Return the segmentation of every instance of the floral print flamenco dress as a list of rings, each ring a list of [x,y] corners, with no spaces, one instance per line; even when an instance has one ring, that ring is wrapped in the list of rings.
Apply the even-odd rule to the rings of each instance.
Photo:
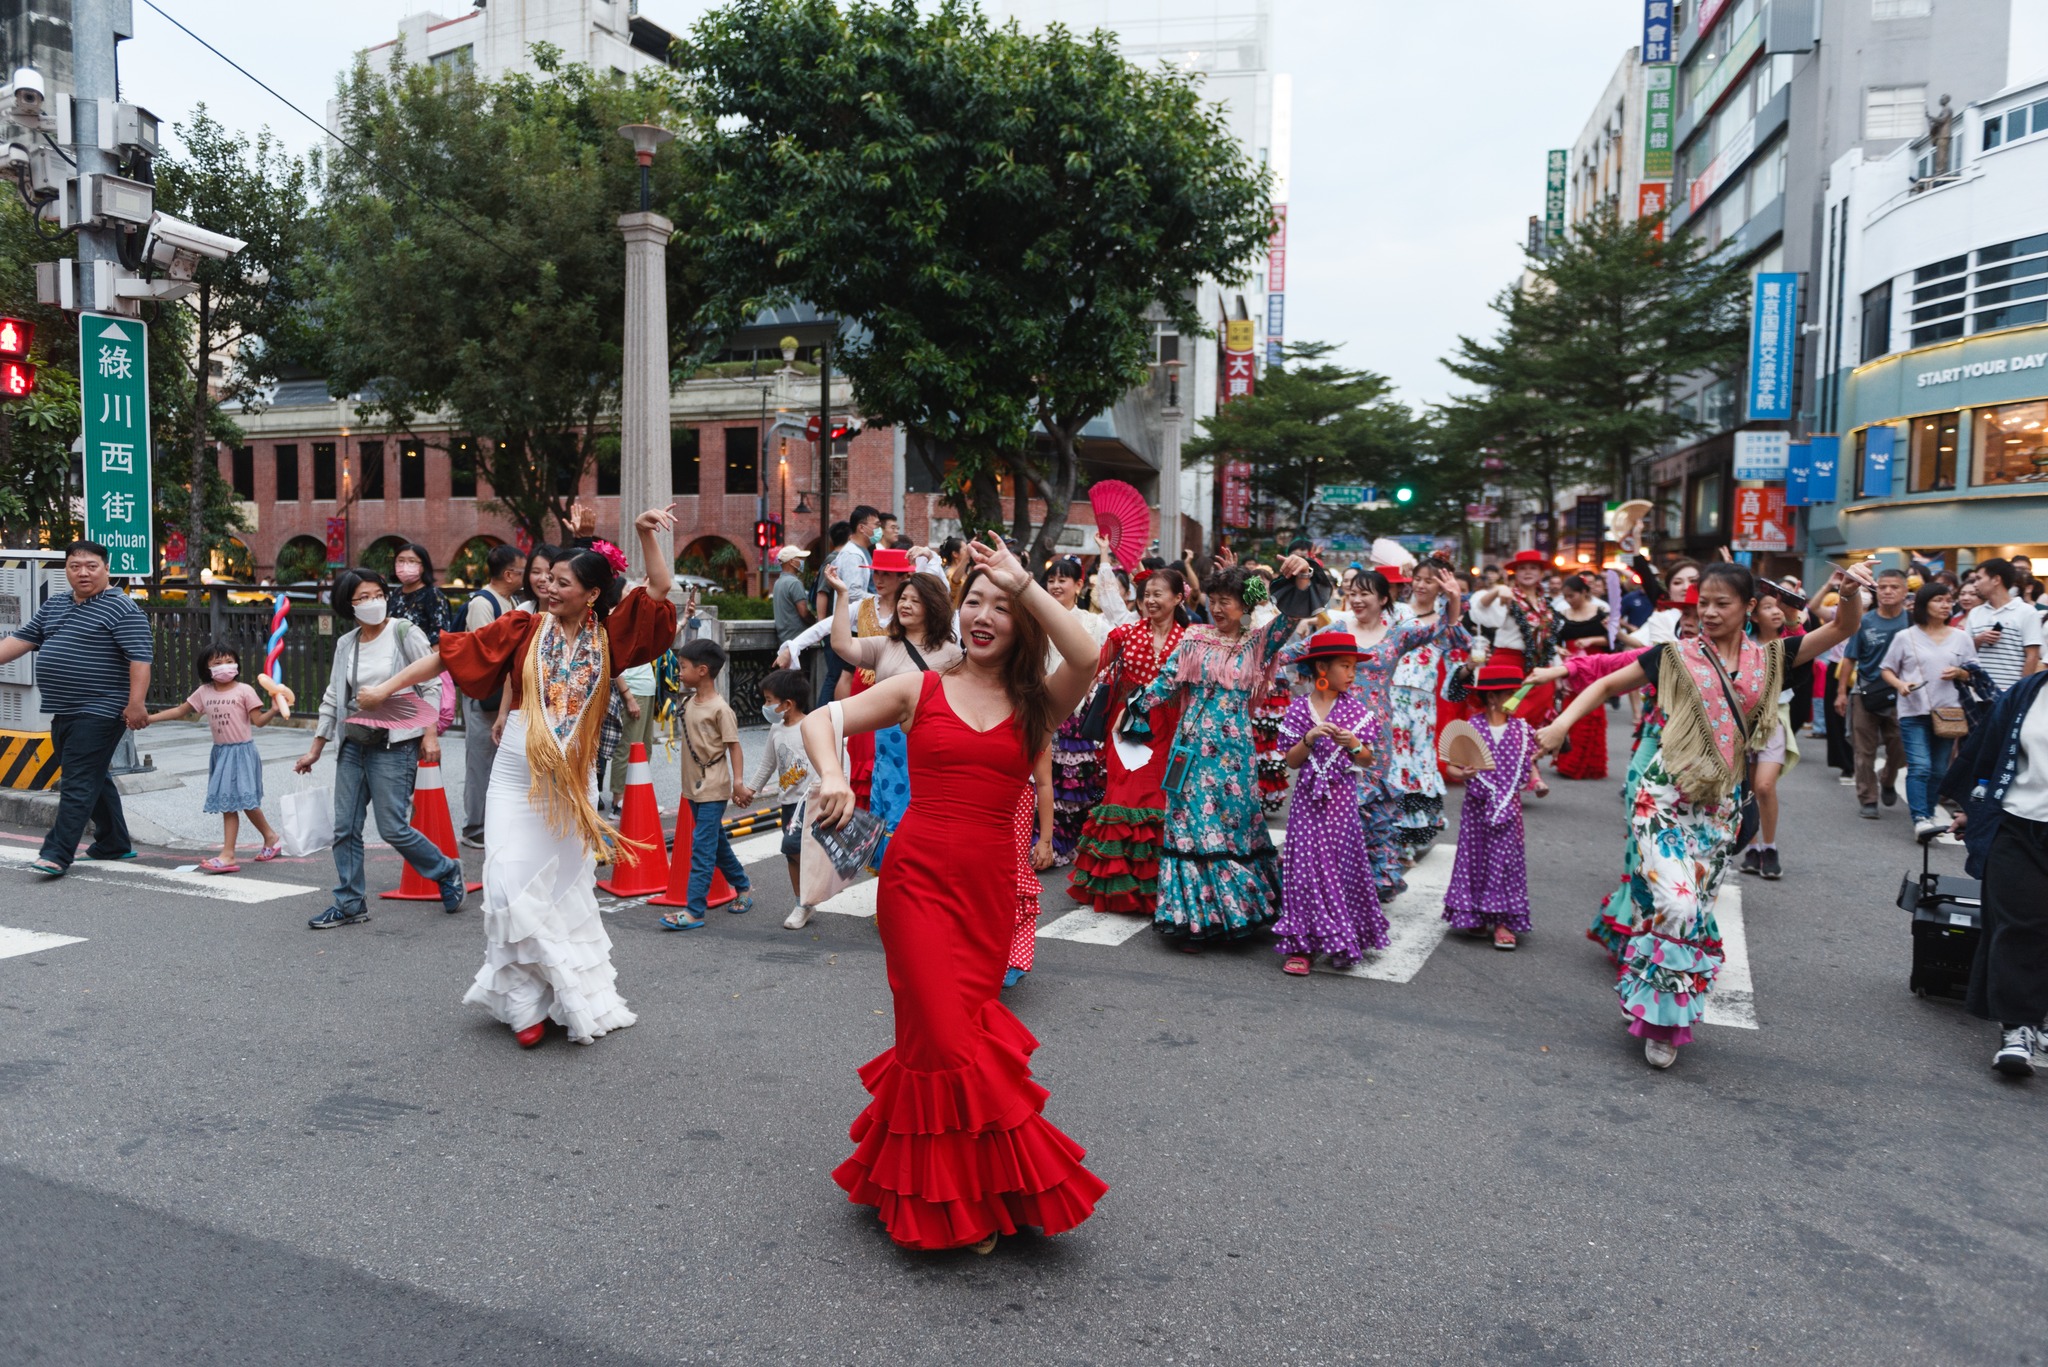
[[[1294,630],[1294,619],[1278,614],[1262,628],[1229,639],[1206,627],[1190,628],[1153,681],[1131,698],[1129,730],[1148,739],[1154,753],[1182,745],[1192,753],[1181,784],[1168,793],[1153,928],[1168,937],[1197,943],[1244,937],[1277,917],[1281,891],[1280,859],[1265,826],[1250,710],[1267,692],[1282,648]],[[1178,702],[1181,710],[1178,728],[1168,731],[1152,725],[1159,710]]]

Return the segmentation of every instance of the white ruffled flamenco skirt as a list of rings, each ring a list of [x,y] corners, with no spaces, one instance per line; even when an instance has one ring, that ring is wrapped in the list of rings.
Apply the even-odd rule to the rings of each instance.
[[[483,889],[487,957],[462,1001],[481,1005],[516,1032],[548,1018],[563,1026],[574,1043],[588,1044],[609,1031],[631,1026],[637,1018],[616,991],[610,942],[595,895],[595,862],[574,838],[557,835],[530,801],[525,716],[515,712],[508,720],[489,780]]]

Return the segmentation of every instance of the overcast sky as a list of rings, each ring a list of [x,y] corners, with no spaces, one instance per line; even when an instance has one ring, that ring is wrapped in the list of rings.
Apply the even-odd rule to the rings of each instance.
[[[1487,300],[1518,271],[1527,215],[1541,210],[1545,150],[1571,144],[1640,23],[1640,0],[1480,0],[1476,3],[1415,3],[1411,0],[1275,0],[1275,67],[1295,77],[1288,322],[1291,339],[1339,342],[1345,362],[1386,374],[1410,403],[1440,399],[1455,383],[1437,362],[1459,334],[1491,331]],[[317,118],[352,52],[392,36],[400,16],[423,9],[466,14],[468,0],[356,0],[289,3],[289,23],[253,0],[157,0],[158,4]],[[319,133],[138,2],[135,40],[122,46],[122,75],[126,94],[173,124],[203,100],[227,126],[250,131],[267,124],[298,148],[312,147]],[[642,0],[647,17],[680,29],[711,6],[707,0]]]

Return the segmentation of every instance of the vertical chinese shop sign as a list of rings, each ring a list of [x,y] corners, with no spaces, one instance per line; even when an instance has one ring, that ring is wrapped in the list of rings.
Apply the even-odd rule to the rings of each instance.
[[[80,315],[79,347],[81,392],[85,536],[109,549],[109,570],[113,575],[147,576],[153,569],[152,476],[146,330],[138,320],[94,313]]]

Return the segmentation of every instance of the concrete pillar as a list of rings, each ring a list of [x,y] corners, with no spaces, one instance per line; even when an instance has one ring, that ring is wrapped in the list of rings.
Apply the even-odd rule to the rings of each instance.
[[[1161,557],[1170,565],[1178,565],[1182,554],[1181,495],[1181,408],[1174,404],[1164,409],[1160,479],[1158,539]]]
[[[647,571],[632,522],[645,508],[667,505],[673,498],[670,459],[670,362],[667,335],[665,249],[675,230],[671,221],[653,211],[623,214],[618,221],[626,246],[625,316],[621,405],[619,524],[612,537],[628,556],[630,576],[643,578]],[[662,555],[672,562],[674,548],[670,534],[658,534]]]

